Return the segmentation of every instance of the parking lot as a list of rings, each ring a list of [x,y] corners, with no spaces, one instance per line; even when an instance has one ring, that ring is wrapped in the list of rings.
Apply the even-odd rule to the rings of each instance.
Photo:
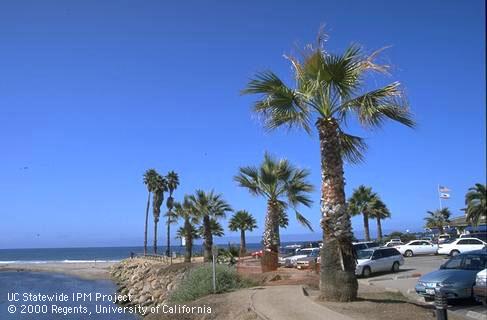
[[[401,266],[401,271],[397,273],[378,274],[366,279],[358,280],[363,283],[384,288],[391,291],[399,291],[405,295],[420,302],[425,303],[421,297],[415,293],[414,288],[420,276],[435,270],[438,270],[441,264],[446,261],[446,256],[415,256],[417,257],[405,258],[404,266]],[[485,307],[469,301],[461,301],[449,307],[450,312],[463,316],[467,319],[480,319],[487,320],[487,311]]]

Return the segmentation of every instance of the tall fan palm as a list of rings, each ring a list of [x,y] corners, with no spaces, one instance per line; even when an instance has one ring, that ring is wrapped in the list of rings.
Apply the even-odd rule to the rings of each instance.
[[[371,203],[370,207],[369,216],[376,219],[377,225],[377,238],[379,242],[381,242],[383,237],[381,221],[382,220],[390,217],[390,212],[389,210],[383,201],[378,197],[376,197]]]
[[[229,222],[229,230],[234,231],[240,231],[240,256],[244,256],[246,252],[246,244],[245,231],[253,231],[253,229],[257,228],[257,224],[256,220],[250,213],[245,210],[239,210],[232,216]]]
[[[155,186],[155,177],[157,176],[157,172],[153,169],[149,169],[144,173],[143,177],[143,181],[146,186],[148,193],[147,203],[146,207],[145,216],[144,239],[144,255],[148,254],[147,253],[147,248],[148,226],[148,219],[149,215],[150,203],[151,194],[154,190]]]
[[[266,153],[262,164],[258,167],[250,166],[239,168],[239,174],[234,178],[238,185],[248,189],[251,194],[257,196],[263,196],[267,201],[267,212],[265,222],[265,228],[263,236],[264,254],[261,261],[263,272],[277,269],[278,265],[278,260],[279,238],[278,231],[282,213],[288,206],[295,210],[297,220],[312,230],[309,221],[297,211],[297,205],[302,204],[308,207],[312,204],[308,194],[312,192],[313,188],[306,180],[309,174],[307,170],[294,168],[286,159],[276,160]]]
[[[348,301],[356,299],[358,286],[355,274],[355,261],[352,248],[352,230],[350,218],[345,202],[343,160],[353,163],[362,161],[366,145],[360,137],[345,133],[346,121],[351,115],[355,115],[360,123],[367,127],[380,127],[388,118],[410,127],[415,126],[398,82],[395,82],[365,93],[365,77],[369,71],[385,72],[388,68],[374,63],[373,59],[378,55],[378,51],[369,56],[364,55],[358,46],[353,45],[340,55],[328,53],[324,49],[325,40],[320,32],[316,46],[307,46],[301,59],[289,57],[294,73],[295,87],[287,86],[277,75],[270,71],[259,73],[246,87],[243,94],[258,94],[262,97],[255,103],[254,112],[263,117],[265,128],[274,129],[282,126],[299,127],[311,134],[313,122],[318,132],[321,155],[321,211],[322,215],[321,224],[324,235],[324,246],[321,252],[321,296],[325,299],[339,301]]]
[[[154,254],[157,254],[157,228],[160,216],[161,208],[164,198],[164,194],[167,190],[167,182],[165,178],[161,175],[157,174],[154,178],[153,202],[152,206],[153,208],[154,230],[154,242],[153,246]]]
[[[348,205],[351,215],[355,216],[362,214],[363,218],[365,241],[370,241],[369,221],[370,211],[371,202],[377,198],[377,194],[372,191],[372,188],[361,185],[356,189],[354,190],[351,196],[348,201]]]
[[[204,262],[211,261],[212,257],[211,253],[213,244],[212,224],[211,220],[215,220],[225,217],[227,212],[233,211],[228,203],[223,199],[221,194],[214,193],[214,191],[206,192],[202,190],[197,190],[194,195],[189,196],[198,215],[201,219],[203,224],[203,231],[202,236],[204,239]]]
[[[182,203],[174,203],[174,209],[176,217],[181,218],[184,220],[183,226],[177,231],[177,236],[185,239],[185,262],[191,262],[192,254],[193,240],[199,238],[195,225],[199,223],[199,220],[195,209],[191,201],[189,196],[185,195]]]
[[[450,219],[451,214],[450,210],[448,208],[444,208],[442,209],[438,209],[434,211],[427,211],[428,216],[426,218],[425,216],[426,226],[428,228],[438,228],[440,234],[444,234],[444,226],[448,224],[450,222],[449,217]]]
[[[475,186],[468,189],[469,190],[465,196],[466,212],[467,217],[467,221],[475,226],[477,226],[481,218],[486,219],[487,211],[487,197],[486,186],[476,182]]]
[[[166,225],[167,223],[167,243],[166,256],[171,256],[170,229],[170,225],[176,222],[177,219],[174,214],[172,210],[174,206],[174,202],[173,193],[179,185],[179,177],[177,173],[171,170],[166,176],[168,190],[169,194],[167,199],[166,204],[168,211],[166,214],[167,220]]]

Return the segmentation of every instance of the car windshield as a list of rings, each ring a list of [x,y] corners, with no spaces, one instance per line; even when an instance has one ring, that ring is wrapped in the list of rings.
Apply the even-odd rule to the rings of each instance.
[[[372,250],[362,250],[357,252],[357,258],[360,259],[370,259],[374,251]]]
[[[465,254],[467,255],[460,255],[452,258],[442,266],[442,269],[451,269],[472,270],[483,270],[487,265],[487,256],[485,255]]]
[[[312,251],[313,250],[308,250],[300,249],[296,251],[296,255],[309,255]]]

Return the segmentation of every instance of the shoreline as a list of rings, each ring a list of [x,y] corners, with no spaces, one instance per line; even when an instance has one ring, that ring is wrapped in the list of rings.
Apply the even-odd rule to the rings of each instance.
[[[76,277],[88,280],[111,280],[110,273],[110,267],[118,263],[114,261],[106,262],[93,262],[56,262],[34,263],[18,263],[4,264],[0,265],[0,272],[6,271],[29,272],[40,272],[59,273]]]

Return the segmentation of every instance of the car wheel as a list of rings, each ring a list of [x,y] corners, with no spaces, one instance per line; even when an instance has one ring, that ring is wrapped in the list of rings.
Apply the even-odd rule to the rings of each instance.
[[[450,252],[450,256],[454,257],[455,256],[459,254],[460,252],[457,250],[453,250]]]
[[[364,267],[362,272],[362,276],[366,278],[370,276],[371,275],[371,271],[370,267],[366,266],[367,267]]]
[[[405,252],[405,256],[408,257],[412,257],[413,255],[413,251],[412,250],[408,250]]]
[[[395,273],[399,271],[399,262],[395,261],[397,262],[394,262],[392,268],[392,273],[393,271]]]

